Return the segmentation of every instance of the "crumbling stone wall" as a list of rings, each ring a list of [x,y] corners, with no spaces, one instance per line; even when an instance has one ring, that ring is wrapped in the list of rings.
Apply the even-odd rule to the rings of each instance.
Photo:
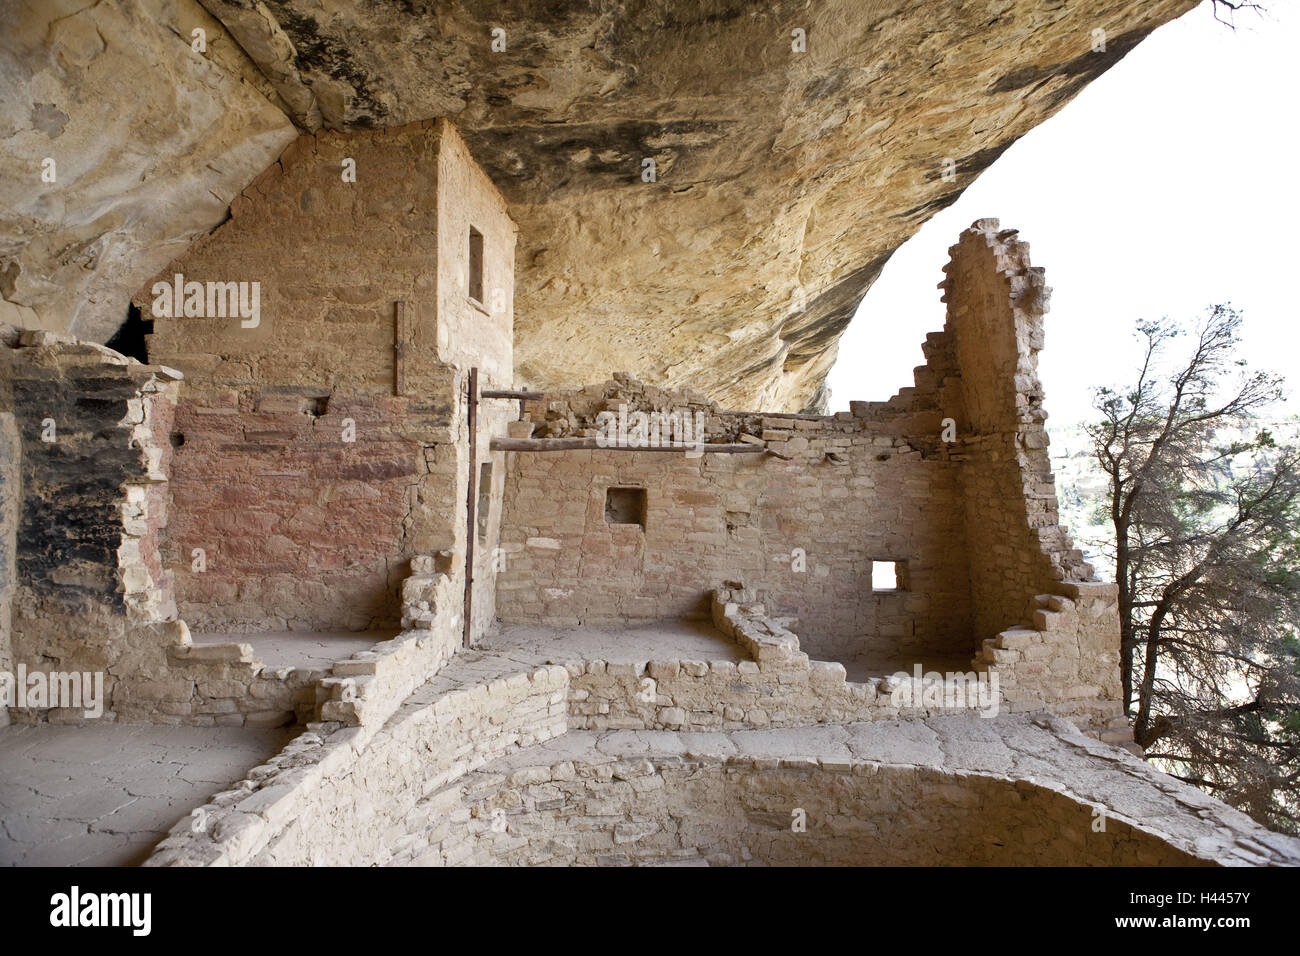
[[[1043,319],[1050,297],[1042,268],[1030,266],[1028,244],[1018,239],[1016,230],[999,230],[998,219],[978,220],[951,249],[942,287],[948,311],[947,331],[953,337],[963,402],[954,411],[965,464],[962,470],[962,501],[966,511],[974,618],[979,631],[990,634],[1032,613],[1034,596],[1050,590],[1055,581],[1092,579],[1092,572],[1059,524],[1054,481],[1050,468],[1043,389],[1037,375],[1037,355],[1044,345]]]
[[[11,348],[0,349],[0,431],[7,420],[15,424],[0,465],[0,533],[17,531],[12,551],[0,546],[0,618],[11,623],[4,649],[11,654],[0,669],[101,675],[103,717],[173,724],[276,726],[310,719],[316,714],[318,673],[288,668],[266,670],[248,645],[193,645],[171,597],[171,575],[163,568],[157,545],[168,519],[167,467],[179,372],[142,364],[103,347],[43,332],[28,332]],[[95,717],[88,707],[29,706],[12,710],[18,720],[76,722]]]
[[[602,450],[509,453],[503,543],[508,572],[498,583],[498,604],[502,621],[567,626],[709,615],[709,591],[731,580],[756,590],[773,614],[792,618],[804,650],[815,657],[848,660],[864,657],[894,661],[972,656],[978,645],[971,637],[957,468],[936,441],[915,442],[917,413],[935,400],[931,394],[911,395],[833,416],[782,416],[729,412],[685,394],[673,395],[623,377],[578,393],[548,395],[544,409],[529,405],[547,436],[588,433],[600,411],[697,410],[704,414],[708,441],[765,444],[770,455]],[[608,488],[624,486],[646,489],[645,528],[605,520]],[[903,562],[903,585],[896,591],[873,590],[872,561]]]
[[[1123,722],[1118,654],[1119,630],[1115,587],[1099,583],[1060,523],[1045,426],[1044,391],[1037,375],[1037,355],[1044,345],[1043,319],[1051,296],[1041,268],[1030,265],[1028,245],[994,219],[981,219],[968,228],[953,247],[942,287],[949,314],[945,333],[951,336],[960,376],[961,402],[953,405],[963,463],[961,481],[969,559],[973,620],[984,645],[976,664],[982,668],[996,662],[1003,675],[1004,693],[1022,706],[1039,706],[1073,714],[1100,726]]]
[[[200,631],[397,628],[401,618],[400,586],[412,556],[445,551],[463,556],[452,572],[463,581],[467,472],[466,393],[468,368],[480,366],[480,388],[512,388],[513,266],[515,230],[503,202],[449,123],[440,119],[373,133],[304,135],[231,204],[231,220],[189,249],[153,281],[260,282],[261,314],[254,328],[237,317],[181,316],[156,319],[149,356],[185,371],[188,383],[177,416],[172,484],[176,514],[163,545],[167,566],[175,572],[180,612]],[[485,304],[467,297],[469,227],[483,236]],[[476,573],[477,630],[493,618],[489,545]],[[503,432],[508,406],[498,403],[481,409],[481,461],[491,461],[486,435]],[[156,302],[151,281],[134,298],[147,316]],[[204,550],[204,569],[195,567],[194,548]]]
[[[767,456],[586,450],[510,453],[504,544],[512,572],[500,584],[501,617],[507,622],[573,625],[701,614],[708,589],[735,581],[754,591],[775,617],[788,616],[805,653],[815,658],[866,661],[887,673],[901,663],[999,665],[1013,708],[1066,712],[1101,731],[1119,715],[1118,630],[1113,591],[1098,583],[1059,523],[1036,362],[1048,300],[1041,270],[1030,266],[1027,246],[993,220],[979,220],[954,247],[943,288],[949,311],[945,330],[928,335],[913,384],[885,403],[851,402],[851,412],[828,417],[732,413],[618,377],[606,385],[553,396],[531,412],[537,432],[545,437],[590,434],[599,411],[704,407],[710,441],[761,443]],[[608,487],[644,486],[648,498],[645,527],[607,524],[603,504]],[[872,589],[871,562],[884,560],[905,563],[898,592],[882,594]],[[791,553],[804,547],[809,573],[792,574]]]
[[[8,664],[42,672],[100,672],[106,704],[121,682],[139,679],[162,662],[166,639],[159,629],[173,613],[170,580],[157,559],[156,539],[166,520],[165,469],[169,445],[158,437],[166,434],[175,400],[177,376],[168,369],[142,365],[103,347],[41,332],[25,332],[14,348],[0,348],[0,408],[13,424],[7,445],[3,502],[15,545],[0,562],[0,589],[7,591]],[[82,710],[35,708],[20,715],[26,719],[81,720]]]
[[[17,530],[20,507],[20,469],[21,450],[15,417],[11,411],[0,411],[0,673],[14,673],[12,625],[12,606],[16,584]],[[9,723],[8,709],[0,705],[0,727]],[[0,406],[8,406],[8,400],[0,397]]]

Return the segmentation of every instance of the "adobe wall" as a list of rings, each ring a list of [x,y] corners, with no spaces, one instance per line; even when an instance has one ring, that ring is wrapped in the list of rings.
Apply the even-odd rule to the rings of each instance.
[[[443,551],[463,557],[467,460],[465,392],[470,364],[480,365],[480,388],[512,388],[513,266],[515,230],[503,202],[449,123],[440,119],[379,132],[303,136],[231,204],[231,219],[168,266],[134,297],[147,318],[155,302],[152,284],[182,273],[186,281],[259,281],[262,311],[257,327],[245,328],[238,317],[158,317],[148,343],[150,359],[177,367],[188,376],[176,417],[172,474],[174,514],[162,547],[183,617],[199,631],[397,628],[401,622],[400,586],[412,556]],[[485,311],[467,301],[467,242],[470,223],[484,235],[485,279],[493,293]],[[503,431],[508,408],[499,403],[482,411],[482,460],[490,460],[485,435]],[[490,563],[480,567],[478,630],[492,618]],[[193,549],[203,549],[206,569],[195,570]],[[348,160],[355,164],[355,182],[342,176]]]
[[[503,543],[508,572],[498,583],[498,608],[503,622],[573,626],[709,615],[709,591],[731,581],[756,591],[773,615],[792,617],[804,650],[815,657],[847,660],[865,656],[892,660],[971,656],[978,646],[970,633],[963,526],[956,466],[937,442],[915,438],[937,400],[938,388],[913,389],[894,400],[834,416],[776,416],[725,412],[709,402],[663,392],[623,376],[581,392],[547,396],[545,411],[529,403],[546,435],[587,432],[601,409],[703,411],[708,440],[765,443],[772,455],[596,450],[509,453]],[[606,494],[611,485],[646,488],[645,528],[606,522]],[[872,590],[872,561],[906,561],[906,589],[891,594]]]

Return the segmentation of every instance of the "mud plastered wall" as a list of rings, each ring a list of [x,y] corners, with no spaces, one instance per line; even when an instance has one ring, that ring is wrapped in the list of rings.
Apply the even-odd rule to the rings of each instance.
[[[466,479],[465,392],[468,366],[482,365],[481,388],[512,386],[511,329],[515,229],[500,198],[446,121],[431,121],[377,133],[303,136],[231,205],[231,220],[171,264],[153,282],[258,282],[261,312],[255,325],[241,317],[183,316],[156,319],[149,355],[185,371],[190,382],[177,413],[173,470],[174,519],[163,553],[176,574],[178,607],[196,630],[365,629],[400,625],[399,587],[413,554],[463,553]],[[483,271],[493,293],[481,309],[468,302],[469,225],[482,237]],[[134,299],[147,316],[157,303],[152,281]],[[486,432],[507,409],[491,409],[482,424]],[[196,570],[194,549],[203,549],[203,571]]]

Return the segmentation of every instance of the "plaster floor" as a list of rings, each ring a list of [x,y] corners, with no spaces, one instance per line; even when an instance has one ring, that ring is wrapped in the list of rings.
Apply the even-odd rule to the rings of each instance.
[[[76,725],[12,725],[0,728],[0,866],[118,866],[139,864],[178,820],[279,751],[298,731],[279,729],[169,727],[105,722]]]
[[[252,645],[258,658],[270,670],[289,667],[311,670],[326,670],[334,663],[396,636],[397,631],[371,632],[342,631],[332,632],[288,631],[289,632],[219,633],[193,634],[192,639],[195,644],[244,643]]]
[[[719,632],[707,620],[665,620],[649,625],[625,628],[586,627],[561,629],[530,625],[499,624],[483,638],[475,650],[490,657],[529,664],[558,663],[579,659],[629,663],[663,660],[742,661],[752,659],[746,650]],[[841,662],[846,669],[847,681],[861,682],[873,677],[885,677],[900,671],[912,674],[917,660],[876,655]],[[919,661],[923,672],[966,672],[971,670],[971,657],[950,656],[946,657],[924,657]]]

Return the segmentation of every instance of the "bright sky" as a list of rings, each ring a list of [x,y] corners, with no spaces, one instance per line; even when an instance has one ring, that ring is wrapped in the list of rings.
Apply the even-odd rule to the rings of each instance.
[[[932,218],[890,261],[841,340],[838,362],[830,373],[831,411],[847,410],[849,399],[883,400],[912,382],[911,369],[923,362],[920,345],[926,332],[942,329],[944,315],[937,286],[950,244],[977,218],[995,217],[1030,243],[1032,264],[1043,267],[1053,292],[1039,368],[1053,424],[1064,425],[1089,416],[1091,386],[1129,382],[1136,357],[1130,330],[1138,317],[1195,318],[1211,303],[1228,302],[1244,313],[1244,356],[1254,364],[1287,375],[1290,399],[1284,412],[1300,412],[1300,136],[1300,12],[1287,0],[1262,0],[1270,7],[1263,18],[1248,10],[1236,13],[1236,32],[1215,21],[1208,1],[1158,30],[1053,117],[1014,144],[951,207]]]

